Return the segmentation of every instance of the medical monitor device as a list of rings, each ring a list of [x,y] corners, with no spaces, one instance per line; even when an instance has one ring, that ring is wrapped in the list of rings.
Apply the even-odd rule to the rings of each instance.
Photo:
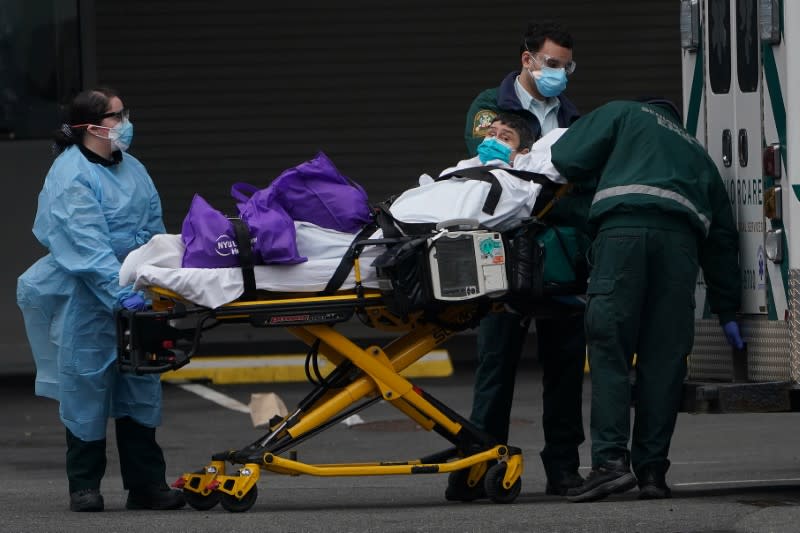
[[[498,296],[507,291],[508,287],[505,263],[505,250],[500,233],[485,231],[453,231],[441,233],[428,239],[429,258],[433,295],[436,300],[451,301],[469,300],[483,296]]]

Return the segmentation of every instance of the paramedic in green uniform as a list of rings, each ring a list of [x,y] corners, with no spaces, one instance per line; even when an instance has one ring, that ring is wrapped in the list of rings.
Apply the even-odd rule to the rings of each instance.
[[[530,23],[520,45],[521,69],[508,74],[498,87],[482,91],[473,102],[467,114],[465,139],[470,155],[474,156],[490,125],[499,112],[513,113],[523,118],[533,130],[535,140],[556,128],[569,126],[579,115],[575,106],[563,93],[567,83],[567,76],[576,69],[572,56],[573,38],[562,26],[551,22]],[[579,315],[567,318],[536,320],[538,355],[543,371],[543,424],[545,446],[541,454],[547,479],[546,494],[564,495],[568,488],[580,485],[578,446],[584,441],[582,417],[582,384],[586,351],[583,330],[583,317]],[[471,421],[502,443],[507,443],[517,366],[527,337],[530,318],[509,312],[491,314],[482,320],[478,332],[478,364],[475,377]],[[547,216],[550,222],[576,226],[576,219],[582,223],[585,217],[577,215],[567,206],[571,203],[566,198]],[[445,496],[452,500],[473,499],[484,494],[463,493],[451,483]],[[478,486],[479,493],[484,486],[481,482]]]
[[[592,409],[591,414],[592,470],[582,486],[568,491],[570,501],[592,501],[639,486],[641,499],[664,498],[671,496],[664,477],[669,466],[668,451],[680,404],[687,357],[693,345],[695,295],[698,267],[702,267],[711,309],[718,317],[729,343],[736,348],[744,347],[735,317],[740,305],[740,273],[738,263],[738,235],[729,198],[717,168],[697,140],[681,126],[680,112],[670,101],[645,97],[642,102],[620,101],[609,102],[579,120],[552,146],[552,164],[568,181],[598,180],[588,219],[594,238],[589,258],[591,266],[585,322],[592,382]],[[629,453],[631,387],[628,374],[634,352],[637,356],[636,372],[637,394],[631,449]]]

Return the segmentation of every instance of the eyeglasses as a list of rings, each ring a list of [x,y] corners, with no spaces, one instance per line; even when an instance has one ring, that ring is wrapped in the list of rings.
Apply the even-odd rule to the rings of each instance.
[[[110,118],[115,118],[121,121],[128,120],[130,115],[130,111],[127,107],[120,110],[113,112],[108,112],[101,115],[100,116],[101,119]]]
[[[572,74],[576,68],[576,63],[572,61],[565,63],[558,59],[545,54],[541,54],[541,58],[529,50],[534,61],[540,65],[540,67],[554,68],[556,69],[563,68],[568,75]]]

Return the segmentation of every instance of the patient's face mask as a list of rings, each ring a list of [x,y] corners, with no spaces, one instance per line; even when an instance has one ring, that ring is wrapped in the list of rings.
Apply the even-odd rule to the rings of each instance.
[[[478,156],[480,160],[484,164],[492,160],[499,160],[510,164],[511,155],[514,150],[511,146],[495,137],[486,137],[477,148]]]

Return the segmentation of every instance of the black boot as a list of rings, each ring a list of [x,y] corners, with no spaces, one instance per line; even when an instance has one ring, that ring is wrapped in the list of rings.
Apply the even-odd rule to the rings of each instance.
[[[99,490],[101,481],[104,475],[106,467],[106,440],[88,441],[83,441],[66,429],[66,441],[67,445],[66,458],[66,468],[69,485],[70,497],[70,510],[78,512],[91,512],[104,511],[104,502]]]
[[[583,477],[579,474],[577,470],[565,470],[558,472],[553,472],[547,471],[547,481],[545,493],[548,495],[554,495],[565,496],[569,490],[582,486],[585,481]]]
[[[138,423],[129,417],[124,417],[115,420],[117,442],[124,488],[129,490],[126,506],[129,509],[155,509],[159,510],[176,509],[184,506],[185,502],[182,492],[170,489],[165,480],[166,467],[162,451],[155,439],[155,428],[149,428]]]
[[[638,498],[643,500],[650,499],[665,499],[671,497],[671,491],[667,485],[665,479],[665,473],[664,469],[653,465],[649,465],[642,468],[637,475],[640,492]]]
[[[81,489],[70,493],[70,510],[76,512],[98,512],[104,510],[104,500],[98,489]]]
[[[183,493],[178,490],[171,489],[165,484],[161,486],[156,486],[133,488],[129,490],[128,497],[126,503],[126,508],[132,510],[150,509],[151,510],[168,510],[179,509],[185,505],[185,499]]]
[[[578,473],[579,462],[577,448],[570,450],[566,453],[553,453],[553,447],[546,447],[544,451],[540,454],[547,479],[545,494],[565,496],[569,489],[581,486],[584,481],[583,477]]]
[[[579,487],[568,490],[567,499],[573,502],[586,502],[600,500],[612,494],[624,492],[636,486],[636,479],[629,466],[628,456],[606,461],[600,465],[593,468],[584,483]]]

